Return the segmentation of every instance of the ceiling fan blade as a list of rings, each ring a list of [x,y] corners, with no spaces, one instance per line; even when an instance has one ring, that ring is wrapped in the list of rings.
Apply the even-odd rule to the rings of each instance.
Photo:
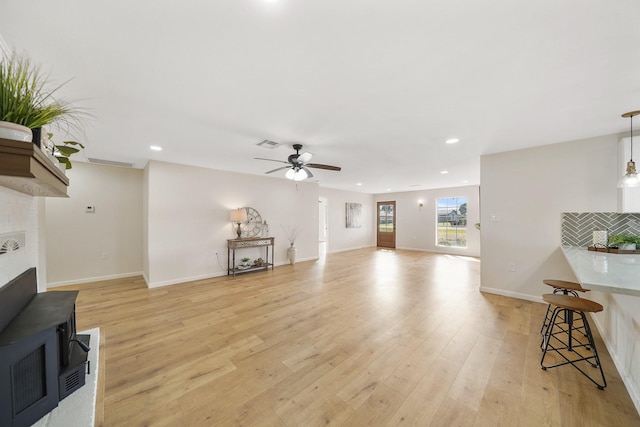
[[[308,174],[307,178],[309,178],[313,177],[313,175],[307,168],[303,166],[302,169],[303,170]]]
[[[341,167],[334,166],[321,164],[311,163],[305,165],[306,167],[310,167],[315,168],[329,170],[337,171],[341,171]]]
[[[288,164],[290,162],[278,160],[273,159],[261,158],[255,158],[253,159],[260,160],[264,160],[277,162],[282,163]]]
[[[304,153],[298,156],[297,161],[298,164],[305,164],[310,161],[314,154],[307,152]]]
[[[268,174],[282,170],[291,168],[292,166],[288,165],[290,166],[286,166],[274,169],[267,172],[264,173],[267,174]]]

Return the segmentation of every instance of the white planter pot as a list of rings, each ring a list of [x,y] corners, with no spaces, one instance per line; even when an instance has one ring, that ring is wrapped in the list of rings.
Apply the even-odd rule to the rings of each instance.
[[[289,249],[288,247],[287,254],[290,265],[294,265],[296,261],[297,250],[296,248],[292,243]]]
[[[636,250],[636,243],[623,243],[618,245],[618,249],[621,250]]]
[[[0,121],[0,138],[28,142],[32,142],[32,131],[27,127],[17,124],[9,122],[4,121]]]

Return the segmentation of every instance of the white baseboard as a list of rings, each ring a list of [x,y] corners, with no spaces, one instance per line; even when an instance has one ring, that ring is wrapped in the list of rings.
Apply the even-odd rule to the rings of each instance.
[[[373,247],[376,245],[368,245],[366,246],[360,246],[348,248],[341,249],[328,251],[328,253],[332,253],[331,254],[349,251],[358,250],[371,247]]]
[[[527,294],[520,293],[507,291],[500,289],[486,287],[480,286],[479,291],[499,295],[520,299],[534,302],[545,303],[540,296],[534,296]]]
[[[166,280],[168,281],[152,282],[146,280],[148,288],[153,288],[191,282],[199,280],[203,280],[227,275],[227,271],[223,271],[215,273],[200,275],[196,276],[184,277],[176,279]]]
[[[94,282],[116,279],[140,276],[144,276],[142,271],[137,272],[123,273],[121,274],[102,276],[78,279],[63,281],[47,283],[47,288],[57,287],[62,286],[80,284]]]

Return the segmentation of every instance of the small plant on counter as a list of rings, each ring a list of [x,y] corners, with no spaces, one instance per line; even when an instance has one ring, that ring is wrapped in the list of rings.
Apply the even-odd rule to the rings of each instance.
[[[247,265],[250,260],[250,258],[246,257],[245,257],[241,259],[242,265]]]
[[[609,236],[608,243],[609,246],[617,246],[627,244],[633,244],[640,245],[640,237],[632,235],[628,233],[618,234]]]

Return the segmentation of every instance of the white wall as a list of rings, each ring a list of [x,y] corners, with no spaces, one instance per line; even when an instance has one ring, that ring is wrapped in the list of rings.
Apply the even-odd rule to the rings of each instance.
[[[477,186],[464,186],[460,187],[404,192],[379,194],[374,196],[374,207],[373,211],[375,216],[376,203],[380,201],[396,201],[396,248],[403,249],[437,252],[473,256],[480,256],[480,232],[474,227],[475,223],[480,222],[479,191]],[[468,206],[467,219],[467,248],[442,247],[436,246],[437,199],[446,197],[466,197]],[[424,204],[423,208],[418,206],[420,199]],[[374,215],[373,222],[377,221]]]
[[[616,158],[617,136],[609,136],[490,155],[481,157],[482,245],[482,265],[481,274],[482,288],[521,298],[538,300],[545,289],[541,283],[544,278],[574,279],[560,251],[562,212],[612,212],[616,210],[617,200],[616,180],[617,170]],[[509,264],[515,264],[516,272],[509,272]]]
[[[141,274],[142,268],[142,171],[138,169],[131,169],[78,162],[74,162],[73,168],[67,171],[70,181],[68,190],[69,198],[46,198],[47,286],[53,286],[137,275]],[[95,207],[95,213],[85,213],[85,208],[90,205]]]
[[[0,288],[8,282],[31,267],[36,267],[38,274],[38,291],[46,290],[46,270],[43,266],[42,250],[44,243],[40,238],[42,227],[40,215],[42,202],[42,198],[34,197],[0,186],[0,245],[4,242],[17,236],[20,244],[25,243],[20,249],[0,254]]]
[[[229,211],[239,207],[252,207],[258,210],[262,217],[270,225],[270,235],[275,237],[275,265],[287,263],[286,252],[290,244],[282,227],[296,227],[301,231],[296,241],[297,261],[318,259],[318,184],[292,181],[274,178],[221,171],[162,162],[152,161],[148,163],[148,202],[147,219],[148,269],[145,273],[149,287],[154,287],[226,274],[227,260],[226,240],[235,237],[229,218]],[[257,247],[253,252],[242,252],[253,259],[263,255]]]
[[[482,243],[481,290],[541,302],[541,295],[550,291],[541,281],[546,278],[576,281],[559,248],[561,240],[561,212],[614,212],[617,204],[617,135],[606,136],[517,151],[488,155],[481,157]],[[640,297],[592,292],[588,296],[604,305],[604,311],[593,316],[598,328],[636,406],[640,411]],[[509,272],[509,263],[516,264],[516,272]],[[491,221],[492,216],[500,221]]]
[[[366,247],[375,246],[375,205],[373,195],[325,188],[320,188],[320,197],[327,198],[328,223],[327,253],[346,251]],[[346,228],[346,203],[362,203],[362,227],[358,228]]]

